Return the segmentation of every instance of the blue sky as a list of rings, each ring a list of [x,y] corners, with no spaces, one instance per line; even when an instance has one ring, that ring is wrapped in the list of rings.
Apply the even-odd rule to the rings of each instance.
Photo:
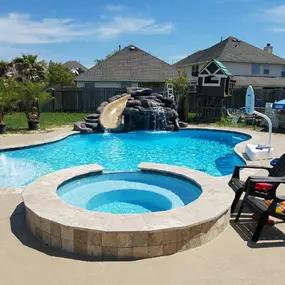
[[[64,62],[68,60],[77,60],[88,67],[93,65],[95,59],[102,58],[120,45],[125,46],[133,44],[170,63],[174,62],[200,49],[206,48],[220,41],[221,37],[234,36],[242,40],[262,48],[269,42],[273,45],[275,54],[285,57],[285,1],[275,0],[207,0],[201,1],[177,0],[168,5],[166,0],[138,1],[123,0],[114,2],[91,0],[47,0],[43,1],[33,0],[14,0],[6,2],[0,8],[0,59],[8,60],[22,53],[29,53],[38,54],[41,59]]]

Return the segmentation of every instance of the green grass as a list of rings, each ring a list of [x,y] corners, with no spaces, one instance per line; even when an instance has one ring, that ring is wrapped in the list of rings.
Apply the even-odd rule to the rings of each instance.
[[[244,119],[239,121],[237,124],[233,123],[231,117],[222,117],[221,120],[213,123],[203,123],[210,126],[236,128],[244,128],[258,130],[258,131],[262,129],[263,128],[258,125],[255,125],[247,124]],[[188,113],[188,122],[191,123],[197,124],[194,119],[196,115],[196,113]]]
[[[220,121],[216,122],[215,124],[220,127],[229,127],[242,128],[246,128],[250,126],[248,125],[246,125],[245,122],[241,122],[235,123],[232,122],[232,118],[228,117],[222,117]],[[250,127],[252,127],[251,125]]]
[[[40,126],[41,130],[45,130],[68,125],[71,125],[77,121],[81,121],[88,114],[86,113],[42,113],[40,117]],[[14,113],[6,114],[5,117],[5,122],[7,126],[7,129],[8,133],[11,132],[23,132],[27,131],[28,124],[27,121],[26,117],[24,113],[16,112]]]
[[[196,115],[196,113],[190,113],[189,111],[188,116],[188,120],[190,121],[194,119]]]

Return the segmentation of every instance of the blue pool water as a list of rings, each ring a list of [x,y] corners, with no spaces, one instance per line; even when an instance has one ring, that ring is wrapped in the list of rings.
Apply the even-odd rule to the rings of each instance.
[[[235,165],[245,163],[232,151],[235,145],[250,138],[249,136],[230,132],[198,130],[187,130],[178,132],[137,132],[103,135],[105,134],[74,135],[58,142],[30,148],[4,152],[0,153],[0,187],[18,187],[27,185],[39,177],[56,170],[87,164],[98,163],[108,171],[136,170],[138,165],[143,162],[163,163],[187,167],[202,171],[214,176],[223,176],[232,173]]]
[[[135,172],[124,172],[120,173],[112,173],[100,175],[95,175],[77,179],[67,183],[57,189],[57,195],[67,203],[74,206],[92,211],[104,212],[116,214],[131,214],[164,211],[179,207],[185,206],[198,198],[202,192],[200,188],[195,184],[188,181],[164,175],[159,174]]]

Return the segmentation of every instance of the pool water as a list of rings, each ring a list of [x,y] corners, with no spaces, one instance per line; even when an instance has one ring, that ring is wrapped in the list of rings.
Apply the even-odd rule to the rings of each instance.
[[[77,135],[71,136],[61,141],[40,146],[16,150],[12,151],[0,152],[0,187],[19,187],[27,185],[39,177],[50,172],[62,169],[80,165],[97,163],[102,166],[108,171],[136,170],[138,165],[143,162],[161,163],[182,166],[198,170],[214,176],[224,176],[232,173],[235,165],[240,164],[244,164],[244,162],[233,150],[235,145],[250,138],[249,136],[236,133],[219,131],[199,130],[184,130],[179,132],[136,132],[104,135],[104,134]]]
[[[164,211],[179,207],[185,206],[198,198],[202,192],[200,188],[192,182],[170,176],[159,174],[135,172],[123,172],[119,173],[112,173],[100,175],[93,175],[82,178],[78,178],[59,187],[57,191],[58,196],[67,203],[74,206],[92,211],[112,213],[115,214],[134,214],[152,212]]]

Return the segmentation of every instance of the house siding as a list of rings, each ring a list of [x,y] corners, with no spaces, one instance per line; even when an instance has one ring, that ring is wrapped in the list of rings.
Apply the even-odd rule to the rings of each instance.
[[[264,64],[261,64],[261,73],[257,75],[258,74],[253,75],[252,72],[252,64],[250,63],[239,63],[227,62],[223,62],[223,63],[233,75],[250,76],[266,76],[281,77],[281,75],[282,65],[272,65],[274,64],[269,65],[270,67],[270,73],[269,75],[265,75],[264,72]]]
[[[188,79],[193,80],[193,79],[197,79],[197,77],[193,77],[192,74],[192,67],[193,65],[197,65],[198,64],[194,64],[190,65],[178,67],[176,69],[183,72],[186,72],[187,74]],[[204,63],[200,63],[199,66],[199,71],[200,71],[204,68],[207,63],[206,62]]]
[[[221,61],[226,67],[232,74],[232,75],[247,76],[262,76],[277,77],[281,77],[281,74],[283,65],[276,65],[270,64],[270,74],[268,75],[264,74],[264,64],[261,64],[261,73],[257,75],[257,74],[253,75],[252,72],[252,63],[241,63],[229,62],[225,62]],[[189,65],[180,67],[177,67],[177,70],[185,71],[187,73],[188,77],[191,80],[196,78],[194,76],[193,78],[191,74],[192,70],[192,66],[197,64],[193,64]],[[204,67],[206,63],[199,64],[199,68],[200,72]]]
[[[103,87],[108,88],[121,88],[121,83],[119,82],[95,82],[95,88],[99,88]]]
[[[121,88],[122,86],[125,87],[125,86],[124,82],[89,82],[77,81],[77,87],[82,88],[86,87],[85,83],[89,85],[89,88],[92,83],[93,85],[93,87],[96,88]],[[129,82],[128,87],[138,87],[138,82]]]

